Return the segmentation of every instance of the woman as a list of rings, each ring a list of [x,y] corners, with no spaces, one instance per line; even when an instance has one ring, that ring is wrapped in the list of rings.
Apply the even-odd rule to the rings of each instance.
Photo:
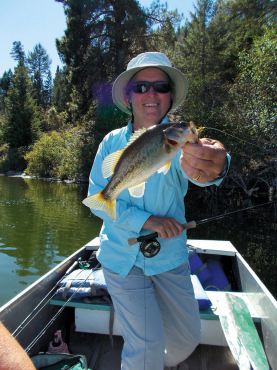
[[[187,144],[172,160],[170,170],[167,174],[156,173],[147,180],[144,195],[139,198],[132,197],[127,190],[122,191],[116,201],[116,219],[112,220],[109,215],[102,211],[91,209],[94,214],[103,219],[103,224],[100,234],[100,248],[98,252],[98,258],[102,265],[109,292],[112,298],[117,318],[124,340],[124,345],[122,353],[121,370],[163,370],[165,366],[175,366],[189,356],[200,342],[200,322],[198,306],[193,293],[188,262],[188,252],[186,246],[186,234],[182,226],[185,222],[184,198],[190,181],[200,186],[219,185],[226,172],[226,151],[219,141],[202,138],[198,144]],[[102,177],[102,162],[107,155],[125,147],[133,132],[141,128],[148,128],[154,125],[168,123],[167,114],[183,102],[187,93],[187,81],[183,73],[173,67],[166,55],[156,52],[141,53],[129,62],[126,71],[119,75],[113,85],[113,101],[121,110],[130,114],[132,118],[125,127],[112,131],[105,137],[100,145],[91,170],[88,195],[96,194],[104,188],[109,180]],[[153,258],[146,258],[140,249],[139,243],[131,247],[127,243],[129,238],[151,233],[158,232],[161,249]]]

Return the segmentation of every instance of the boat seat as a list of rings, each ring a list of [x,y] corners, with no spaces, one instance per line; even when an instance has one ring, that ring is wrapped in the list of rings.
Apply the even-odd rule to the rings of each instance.
[[[73,299],[67,302],[65,300],[61,298],[61,294],[58,294],[55,298],[51,300],[51,304],[58,305],[62,305],[66,302],[66,306],[78,308],[83,308],[95,310],[101,310],[106,311],[110,309],[109,302],[104,301],[104,299],[100,297],[93,297],[79,298]],[[201,284],[197,276],[195,275],[191,275],[191,279],[194,291],[195,297],[198,302],[200,313],[202,309],[203,310],[208,310],[212,304],[207,294]],[[76,285],[77,290],[79,285]]]
[[[85,299],[81,300],[73,300],[66,302],[62,299],[53,298],[50,302],[53,305],[71,307],[74,309],[75,323],[74,321],[76,333],[77,332],[103,334],[110,334],[110,321],[111,305],[96,298]],[[227,342],[221,327],[219,316],[220,312],[217,308],[217,303],[225,292],[205,291],[212,303],[211,307],[204,309],[199,308],[202,330],[200,343],[219,346],[228,346]],[[247,303],[252,317],[255,323],[260,321],[260,317],[253,311],[252,306]],[[115,315],[113,326],[113,335],[121,335]],[[243,298],[246,302],[251,300],[250,293],[233,293]]]
[[[58,298],[54,298],[50,300],[50,304],[53,305],[72,307],[76,309],[88,310],[93,311],[110,311],[111,307],[109,303],[102,300],[98,298],[91,298],[80,300],[72,299],[71,301],[65,302],[65,300]],[[220,312],[217,306],[217,302],[222,299],[222,296],[227,292],[213,291],[205,291],[208,297],[212,304],[209,308],[199,309],[200,315],[201,320],[219,320],[219,316]],[[259,322],[261,319],[257,312],[255,312],[251,303],[251,298],[254,293],[236,292],[231,292],[231,294],[237,295],[245,301],[249,309],[252,318],[255,322]]]

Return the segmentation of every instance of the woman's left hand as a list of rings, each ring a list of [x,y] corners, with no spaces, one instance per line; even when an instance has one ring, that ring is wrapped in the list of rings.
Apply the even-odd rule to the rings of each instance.
[[[222,172],[224,170],[226,157],[227,152],[222,143],[216,140],[211,139],[207,138],[201,138],[197,144],[188,143],[184,146],[182,155],[180,160],[182,167],[188,176],[193,180],[197,182],[202,183],[212,181],[218,177]]]

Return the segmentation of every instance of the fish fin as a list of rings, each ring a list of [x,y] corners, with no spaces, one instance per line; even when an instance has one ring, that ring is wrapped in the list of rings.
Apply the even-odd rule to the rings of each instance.
[[[115,167],[126,148],[130,145],[147,130],[146,128],[142,128],[142,129],[137,130],[130,138],[128,142],[124,148],[115,152],[112,153],[105,157],[102,164],[102,173],[104,178],[107,178],[112,176],[114,172]]]
[[[142,128],[138,130],[133,133],[124,149],[125,149],[141,136],[141,135],[145,133],[148,129],[144,128]]]
[[[165,176],[168,172],[171,166],[171,162],[169,161],[167,161],[166,164],[157,171],[159,173],[164,173]]]
[[[114,172],[115,167],[119,160],[124,150],[119,150],[117,151],[112,153],[105,157],[102,163],[102,173],[104,178],[107,178],[112,176]]]
[[[109,215],[114,221],[116,217],[116,201],[112,199],[105,199],[103,196],[102,192],[98,193],[90,196],[86,198],[82,201],[83,204],[88,207],[93,209],[103,211]]]
[[[145,182],[144,182],[140,184],[129,188],[128,190],[129,190],[130,195],[136,198],[139,198],[143,196],[144,195],[145,187]]]

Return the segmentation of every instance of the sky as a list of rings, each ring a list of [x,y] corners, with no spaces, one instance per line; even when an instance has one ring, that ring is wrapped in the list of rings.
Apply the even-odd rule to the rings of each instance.
[[[24,48],[25,53],[32,51],[35,45],[39,43],[43,46],[52,61],[51,68],[52,75],[54,76],[57,66],[62,64],[59,58],[56,48],[55,39],[63,36],[66,25],[65,17],[62,4],[52,0],[0,0],[0,77],[2,77],[3,73],[9,69],[13,69],[16,63],[10,55],[10,52],[14,41],[20,41]],[[179,13],[183,13],[185,18],[189,18],[190,13],[194,10],[193,4],[195,3],[195,0],[167,0],[168,10],[177,9]],[[143,7],[149,7],[153,0],[138,0]],[[161,4],[166,1],[160,0]]]

